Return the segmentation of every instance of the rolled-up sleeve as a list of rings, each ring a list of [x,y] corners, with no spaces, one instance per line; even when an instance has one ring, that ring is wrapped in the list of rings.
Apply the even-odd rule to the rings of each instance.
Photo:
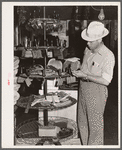
[[[113,72],[115,64],[115,58],[113,54],[112,54],[110,55],[109,55],[105,58],[102,70],[102,78],[103,78],[109,82],[110,83],[113,77]]]

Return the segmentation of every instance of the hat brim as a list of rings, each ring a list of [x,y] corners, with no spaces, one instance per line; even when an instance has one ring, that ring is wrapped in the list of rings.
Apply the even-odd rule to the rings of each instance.
[[[104,31],[102,36],[94,38],[88,37],[86,33],[86,29],[83,30],[81,34],[81,36],[84,40],[89,41],[95,41],[100,39],[108,35],[109,33],[109,31],[105,28],[104,27]]]

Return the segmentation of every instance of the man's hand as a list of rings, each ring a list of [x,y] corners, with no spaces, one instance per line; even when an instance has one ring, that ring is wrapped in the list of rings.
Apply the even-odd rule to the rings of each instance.
[[[83,78],[87,77],[87,73],[86,75],[83,71],[80,70],[76,70],[78,71],[72,71],[72,74],[78,78]]]

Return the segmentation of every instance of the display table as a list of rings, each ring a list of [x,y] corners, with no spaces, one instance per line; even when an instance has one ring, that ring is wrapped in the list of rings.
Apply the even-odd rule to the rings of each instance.
[[[43,115],[44,119],[44,124],[47,125],[48,125],[48,111],[57,110],[69,107],[75,104],[76,103],[76,99],[70,96],[66,97],[68,98],[68,101],[62,103],[58,103],[58,105],[56,105],[56,106],[52,104],[48,106],[43,106],[39,103],[35,104],[37,105],[31,106],[31,104],[34,100],[34,95],[32,95],[28,97],[22,97],[18,100],[16,105],[20,107],[26,108],[25,109],[25,111],[28,111],[30,109],[36,109],[40,110],[44,112],[44,117]]]
[[[37,121],[36,119],[31,119],[24,122],[19,125],[18,126],[16,129],[16,143],[22,144],[37,145],[42,145],[46,142],[48,142],[50,144],[61,145],[61,143],[69,140],[77,136],[77,127],[76,122],[70,119],[69,119],[62,117],[57,117],[53,116],[48,118],[49,120],[49,126],[58,126],[60,129],[61,130],[57,132],[57,136],[55,137],[48,136],[43,137],[39,136],[39,126],[44,126],[43,122],[43,118],[41,118]]]
[[[61,109],[56,110],[48,111],[48,116],[55,116],[68,118],[74,120],[76,123],[77,119],[77,102],[75,104],[71,105],[69,106],[71,107],[68,107]],[[78,93],[76,90],[60,90],[58,89],[58,92],[64,92],[68,94],[70,94],[71,98],[72,97],[77,101]],[[50,88],[46,91],[51,92],[52,91],[53,92],[57,91],[57,89],[53,89],[53,87],[51,90],[51,88],[52,86],[48,84],[48,88]],[[43,112],[41,111],[39,111],[39,117],[43,117]],[[40,91],[41,94],[43,91]]]
[[[59,75],[54,74],[47,76],[43,77],[45,76],[40,75],[36,74],[38,75],[31,75],[27,76],[26,74],[21,74],[18,76],[25,78],[29,78],[33,79],[36,78],[41,79],[54,80],[56,78],[65,78],[70,76],[70,75],[66,73],[64,74],[59,76]]]
[[[54,102],[47,105],[40,103],[38,103],[33,106],[31,105],[35,98],[34,95],[32,95],[28,97],[21,97],[17,102],[17,106],[24,108],[25,108],[25,113],[28,113],[29,109],[36,109],[43,112],[43,116],[41,119],[41,123],[38,121],[30,120],[26,122],[25,122],[18,127],[17,126],[16,133],[16,137],[19,138],[40,138],[40,140],[35,144],[38,145],[42,145],[47,141],[51,144],[59,145],[62,143],[60,143],[63,139],[70,138],[70,139],[77,135],[77,127],[75,121],[67,118],[63,118],[63,126],[59,128],[59,126],[58,129],[59,132],[57,132],[57,126],[60,125],[62,124],[62,117],[56,117],[48,116],[48,111],[52,111],[59,110],[66,108],[67,108],[73,105],[77,102],[76,99],[68,95],[66,98],[62,97],[64,100],[63,102]],[[36,74],[30,74],[30,72],[29,72],[25,74],[20,74],[19,76],[21,77],[34,79],[36,79],[34,78],[43,80],[43,91],[45,102],[49,102],[47,100],[47,88],[48,90],[47,84],[47,80],[53,80],[57,78],[65,78],[71,76],[65,72],[57,72],[57,74],[49,71],[49,69],[47,72],[47,68],[46,53],[47,47],[44,47],[44,68],[42,71],[42,75]],[[46,127],[51,133],[51,127],[53,128],[54,127],[55,128],[57,133],[55,137],[51,137],[50,138],[50,133],[43,137],[41,134],[39,135],[40,131],[38,134],[39,128],[40,127],[45,128],[45,133],[46,131]],[[74,124],[75,124],[75,128],[73,128],[73,125]],[[58,125],[56,123],[58,119]],[[65,98],[66,99],[68,100],[65,101]],[[51,135],[53,135],[53,131],[52,133]]]
[[[67,132],[63,133],[63,131],[61,131],[65,138],[71,136],[70,138],[71,138],[73,134],[74,137],[74,129],[71,129],[72,125],[71,121],[75,123],[76,122],[70,119],[65,118],[61,117],[54,117],[48,116],[48,111],[57,110],[63,109],[71,106],[75,104],[76,103],[76,99],[70,96],[66,97],[68,98],[68,100],[61,103],[57,103],[57,106],[53,105],[53,103],[47,106],[42,106],[41,103],[38,103],[33,106],[31,106],[31,104],[34,100],[34,95],[32,95],[28,97],[22,97],[18,100],[16,105],[20,107],[21,107],[25,108],[25,112],[28,111],[30,110],[28,109],[37,109],[41,111],[43,111],[43,115],[42,119],[41,116],[39,119],[40,122],[40,118],[41,118],[41,122],[38,123],[37,121],[31,120],[28,121],[23,123],[17,127],[16,134],[16,136],[19,136],[21,138],[34,138],[38,137],[39,139],[38,132],[38,126],[40,126],[40,125],[46,127],[46,126],[49,127],[50,125],[54,126],[58,126],[56,125],[55,125],[55,121],[61,122],[57,124],[62,124],[62,120],[65,125],[65,127],[62,127],[60,128]],[[57,134],[57,139],[52,138],[54,137],[49,137],[41,138],[41,139],[38,144],[42,146],[47,139],[49,143],[54,143],[56,145],[60,145],[60,142],[58,142],[64,138],[62,137],[63,136]],[[75,124],[75,133],[77,128]],[[67,124],[70,128],[66,128]],[[20,130],[21,132],[23,134],[20,134]],[[61,119],[63,118],[63,120]]]

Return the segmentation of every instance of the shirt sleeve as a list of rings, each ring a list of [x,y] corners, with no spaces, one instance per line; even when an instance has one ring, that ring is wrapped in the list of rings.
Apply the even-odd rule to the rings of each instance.
[[[115,58],[113,54],[112,54],[107,57],[105,59],[102,70],[102,77],[110,83],[113,77],[113,71],[115,63]]]

